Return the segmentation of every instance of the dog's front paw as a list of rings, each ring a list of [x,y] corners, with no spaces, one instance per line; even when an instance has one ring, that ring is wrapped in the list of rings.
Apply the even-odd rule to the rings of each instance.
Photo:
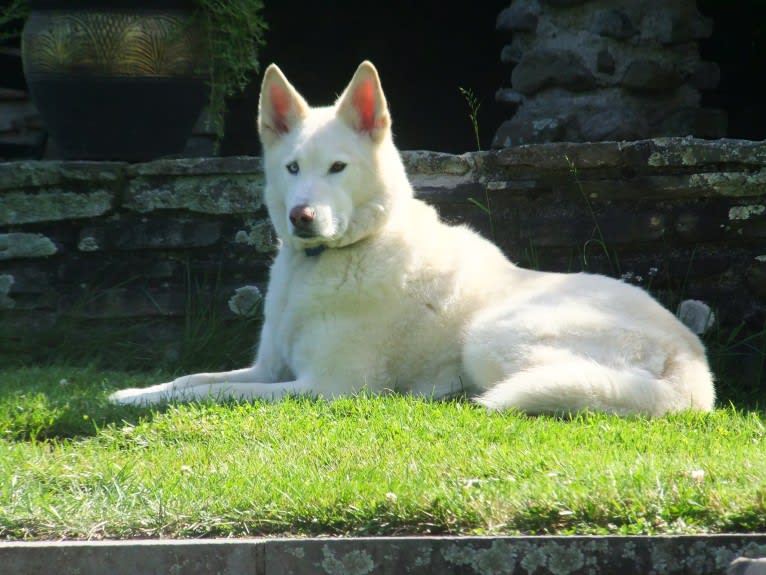
[[[121,405],[137,405],[141,406],[152,405],[165,402],[171,399],[173,390],[172,383],[165,383],[146,388],[128,388],[117,391],[111,394],[108,398],[110,402]]]

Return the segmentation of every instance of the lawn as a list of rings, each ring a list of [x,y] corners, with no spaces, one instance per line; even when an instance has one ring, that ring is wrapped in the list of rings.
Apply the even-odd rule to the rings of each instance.
[[[584,414],[573,418],[531,417],[515,413],[490,413],[465,401],[433,402],[409,397],[357,398],[330,403],[296,398],[279,403],[177,405],[154,409],[115,407],[106,402],[107,393],[121,387],[147,385],[169,377],[161,373],[131,375],[87,367],[6,367],[0,374],[0,539],[254,536],[259,535],[545,534],[633,534],[766,531],[766,418],[763,412],[726,407],[707,415],[683,414],[653,420]]]

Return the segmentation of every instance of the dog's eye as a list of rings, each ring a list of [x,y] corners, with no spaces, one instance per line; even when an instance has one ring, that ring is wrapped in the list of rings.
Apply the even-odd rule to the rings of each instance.
[[[286,166],[287,171],[291,174],[295,174],[299,173],[300,168],[298,163],[295,161],[289,162]]]
[[[329,173],[333,174],[342,172],[345,169],[347,165],[346,163],[340,161],[336,161],[331,165],[329,169]]]

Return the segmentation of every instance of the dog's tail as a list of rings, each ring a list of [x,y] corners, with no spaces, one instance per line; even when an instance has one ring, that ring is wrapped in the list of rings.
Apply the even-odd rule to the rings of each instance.
[[[475,401],[492,410],[515,409],[529,413],[554,413],[563,414],[591,410],[623,415],[633,413],[655,416],[687,409],[706,411],[712,410],[715,399],[711,375],[704,357],[677,354],[668,358],[660,376],[638,367],[611,367],[583,358],[571,357],[564,363],[542,364],[514,374],[493,386]]]

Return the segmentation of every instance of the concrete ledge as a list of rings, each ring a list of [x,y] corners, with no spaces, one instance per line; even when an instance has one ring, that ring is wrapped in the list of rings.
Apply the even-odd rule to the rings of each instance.
[[[59,575],[181,575],[316,575],[427,575],[526,575],[549,573],[556,575],[603,574],[723,574],[734,558],[766,556],[766,534],[734,535],[637,537],[422,537],[315,539],[185,540],[74,542],[0,542],[0,572],[26,575],[55,572]]]

